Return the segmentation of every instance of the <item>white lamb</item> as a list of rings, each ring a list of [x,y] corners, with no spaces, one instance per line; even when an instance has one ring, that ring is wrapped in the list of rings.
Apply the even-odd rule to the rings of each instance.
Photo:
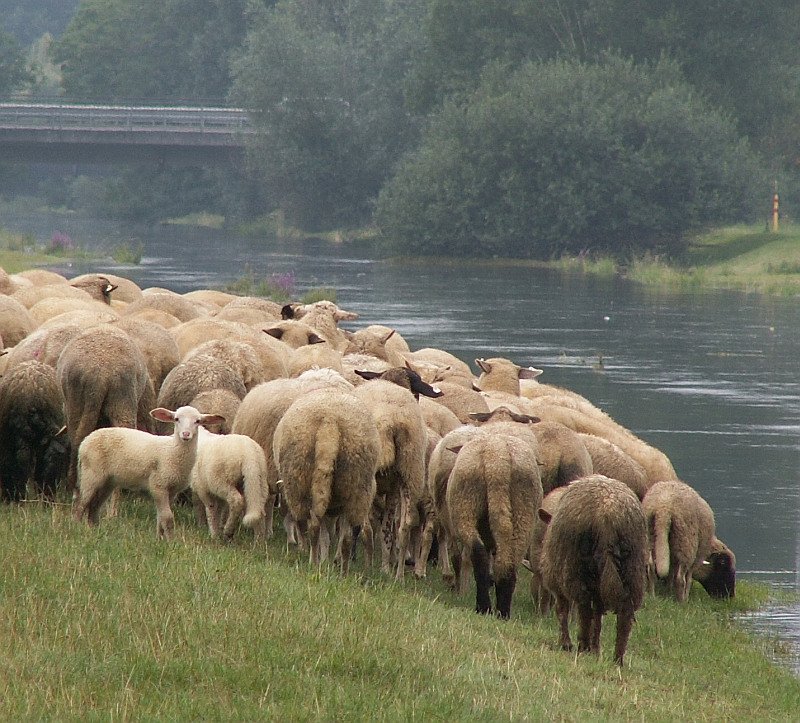
[[[174,425],[173,436],[160,436],[133,429],[117,427],[100,428],[88,435],[80,445],[78,453],[78,487],[73,509],[74,520],[81,521],[85,516],[90,526],[98,523],[100,507],[116,488],[149,492],[155,502],[157,513],[157,533],[159,537],[170,538],[174,528],[174,516],[171,509],[171,504],[176,495],[188,487],[190,475],[196,457],[199,426],[218,424],[225,420],[218,415],[201,413],[192,406],[183,406],[174,411],[163,408],[152,409],[151,417]]]
[[[204,505],[211,537],[219,537],[221,531],[227,541],[232,538],[240,521],[244,525],[253,529],[257,544],[266,538],[265,506],[270,493],[277,494],[277,488],[270,491],[267,480],[267,466],[264,453],[260,445],[248,436],[239,434],[217,435],[200,427],[196,460],[190,476],[190,487]],[[223,509],[227,506],[228,514],[222,530],[220,530]]]

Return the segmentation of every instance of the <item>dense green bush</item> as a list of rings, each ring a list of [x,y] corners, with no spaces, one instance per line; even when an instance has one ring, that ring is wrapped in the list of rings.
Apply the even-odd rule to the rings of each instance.
[[[564,251],[601,250],[621,253],[641,246],[677,251],[686,231],[708,225],[752,217],[757,192],[769,193],[765,183],[760,185],[757,159],[735,132],[733,122],[695,95],[673,64],[639,65],[612,56],[599,64],[564,61],[526,65],[511,74],[498,65],[488,68],[477,91],[465,103],[450,102],[432,117],[421,146],[402,163],[396,176],[381,192],[376,215],[386,245],[392,252],[420,254],[501,255],[520,257],[546,257]]]

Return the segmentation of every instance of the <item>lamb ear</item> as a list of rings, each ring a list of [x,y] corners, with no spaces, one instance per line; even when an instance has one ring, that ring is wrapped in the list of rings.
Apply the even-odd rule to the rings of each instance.
[[[203,426],[206,427],[224,423],[227,420],[224,416],[216,414],[205,414],[200,417],[199,423]]]
[[[518,379],[534,379],[538,378],[542,373],[543,375],[543,370],[532,367],[526,368],[520,368],[518,374]]]
[[[392,329],[386,336],[381,339],[381,342],[385,344],[391,337],[395,334],[396,330]]]
[[[487,362],[484,358],[475,359],[476,365],[485,373],[490,373],[492,365]]]
[[[451,447],[447,447],[447,450],[455,454],[458,454],[463,447],[463,445],[456,445],[458,446]]]
[[[540,507],[538,510],[538,515],[541,521],[549,525],[552,519],[552,514],[547,511],[543,508]]]
[[[278,327],[269,328],[262,330],[267,334],[279,340],[280,340],[284,334],[284,330]]]
[[[163,408],[157,408],[150,411],[150,416],[162,422],[171,423],[175,421],[175,414],[173,411]]]

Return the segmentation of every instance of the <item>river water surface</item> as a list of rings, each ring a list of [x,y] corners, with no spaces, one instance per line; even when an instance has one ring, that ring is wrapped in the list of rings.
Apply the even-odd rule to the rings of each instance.
[[[717,534],[735,550],[739,575],[800,592],[800,300],[728,292],[662,293],[619,279],[598,279],[530,269],[387,262],[354,255],[336,247],[310,242],[283,249],[205,229],[179,227],[127,230],[94,222],[89,225],[69,217],[2,218],[3,227],[31,233],[44,243],[57,228],[87,247],[109,248],[122,241],[142,242],[145,251],[141,265],[124,267],[102,260],[55,268],[69,276],[88,270],[104,270],[128,277],[145,287],[159,286],[182,292],[205,287],[220,287],[250,270],[256,277],[292,273],[298,296],[311,287],[334,287],[339,306],[360,313],[360,321],[345,326],[379,323],[396,328],[413,348],[435,346],[450,351],[473,366],[476,357],[504,356],[521,365],[544,369],[541,381],[566,386],[584,395],[623,424],[668,454],[680,476],[698,490],[715,510]],[[790,663],[800,673],[800,605],[773,605],[747,621],[754,629],[786,639],[797,655]]]

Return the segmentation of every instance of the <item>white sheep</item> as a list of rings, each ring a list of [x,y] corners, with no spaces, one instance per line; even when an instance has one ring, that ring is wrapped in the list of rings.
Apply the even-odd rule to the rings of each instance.
[[[85,516],[90,525],[97,525],[101,506],[115,489],[148,491],[155,503],[157,512],[157,533],[159,537],[170,538],[175,527],[171,504],[177,494],[187,488],[197,449],[198,426],[221,423],[222,418],[214,414],[202,414],[192,407],[186,406],[173,411],[163,408],[153,409],[150,413],[153,418],[174,424],[174,434],[168,438],[129,428],[109,427],[95,430],[81,442],[78,452],[78,487],[73,509],[74,520],[81,521]]]
[[[240,521],[254,530],[256,543],[263,541],[266,536],[265,507],[269,493],[276,494],[277,488],[270,491],[267,480],[267,468],[264,453],[259,444],[246,435],[230,434],[225,435],[215,434],[200,426],[196,459],[190,475],[190,487],[204,505],[210,536],[219,537],[221,532],[226,540],[232,538]],[[227,505],[228,515],[221,531],[222,511]]]

